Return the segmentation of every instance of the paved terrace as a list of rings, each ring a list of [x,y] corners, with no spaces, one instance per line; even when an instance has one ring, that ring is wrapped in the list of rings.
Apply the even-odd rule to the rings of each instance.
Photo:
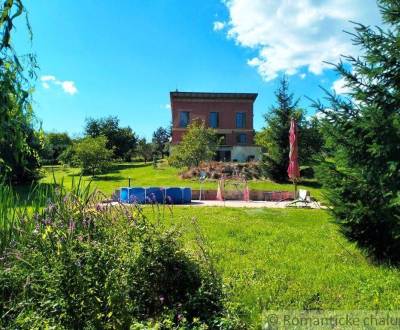
[[[290,201],[275,202],[273,201],[248,201],[250,202],[242,201],[227,201],[205,200],[197,201],[199,200],[193,200],[191,204],[181,205],[175,205],[178,206],[184,206],[204,207],[208,206],[215,207],[222,207],[245,208],[282,208],[289,207],[287,206],[293,202]],[[295,207],[304,207],[316,209],[323,208],[327,207],[322,206],[317,202],[307,203],[299,202],[292,206]]]

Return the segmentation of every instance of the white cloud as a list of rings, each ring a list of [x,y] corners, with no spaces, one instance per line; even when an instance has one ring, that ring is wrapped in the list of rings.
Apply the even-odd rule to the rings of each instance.
[[[50,89],[51,85],[51,84],[61,86],[61,87],[65,93],[72,95],[76,94],[78,91],[74,81],[65,81],[57,79],[55,76],[51,75],[45,75],[40,78],[43,88],[48,89]]]
[[[303,74],[300,74],[300,77],[301,79],[305,79],[307,75],[305,73],[301,73]]]
[[[219,21],[215,21],[213,24],[213,30],[215,31],[219,31],[225,28],[226,24],[226,23]]]
[[[55,76],[49,75],[44,75],[46,76],[42,76],[41,79],[42,82],[49,81],[54,81],[56,80]]]
[[[335,91],[337,95],[338,94],[347,94],[351,92],[351,90],[350,88],[346,86],[346,80],[343,78],[341,78],[333,82],[331,89]]]
[[[168,103],[167,104],[166,103],[164,107],[166,108],[164,109],[171,109],[171,105],[172,104]]]
[[[77,93],[78,91],[76,87],[74,82],[72,81],[63,81],[61,85],[64,91],[65,92],[71,95],[73,95]]]
[[[377,24],[379,20],[379,14],[375,0],[298,0],[294,1],[268,0],[223,0],[229,11],[230,18],[227,35],[235,41],[240,46],[254,49],[258,55],[248,60],[248,64],[256,68],[261,76],[267,81],[274,79],[282,72],[290,75],[297,74],[301,68],[307,68],[312,74],[321,74],[328,66],[324,61],[336,63],[343,54],[357,55],[358,51],[351,43],[350,37],[342,30],[353,30],[353,26],[349,21],[359,21],[366,24]],[[213,24],[215,31],[217,21]]]

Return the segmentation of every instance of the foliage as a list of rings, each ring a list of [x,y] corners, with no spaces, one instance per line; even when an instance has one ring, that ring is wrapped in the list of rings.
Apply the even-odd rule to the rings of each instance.
[[[105,136],[107,139],[107,147],[109,150],[113,150],[113,159],[122,159],[126,161],[130,161],[133,154],[135,150],[137,142],[137,137],[130,127],[119,127],[119,118],[111,116],[104,118],[96,119],[90,118],[86,120],[85,135],[95,138],[93,137]]]
[[[324,149],[324,141],[321,122],[315,115],[308,120],[304,120],[300,122],[299,129],[299,162],[303,165],[312,165],[317,164]]]
[[[39,158],[38,152],[41,148],[40,135],[34,131],[34,118],[31,103],[31,96],[33,89],[31,82],[35,78],[36,60],[34,54],[28,54],[24,56],[18,56],[11,44],[11,37],[16,19],[25,14],[28,32],[32,36],[28,19],[23,5],[20,0],[3,0],[0,4],[0,125],[0,179],[16,182],[23,182],[38,178]]]
[[[38,212],[43,204],[46,200],[46,189],[42,188],[39,194],[36,189],[22,199],[7,185],[0,183],[0,256],[3,256],[6,249],[15,247],[17,243],[27,244],[26,237],[22,234],[25,232],[34,230],[34,226],[32,222],[28,221],[29,212]]]
[[[103,173],[110,167],[113,151],[107,148],[107,138],[104,136],[99,136],[94,138],[90,137],[87,137],[76,143],[74,147],[76,158],[79,162],[84,174],[90,173],[93,177],[96,174]]]
[[[143,160],[146,163],[153,158],[153,145],[152,143],[148,143],[145,138],[140,138],[142,139],[139,139],[137,147],[137,155],[139,155]]]
[[[289,138],[290,120],[293,118],[297,120],[299,145],[299,162],[304,165],[309,165],[313,164],[320,153],[323,145],[323,139],[318,118],[314,117],[307,121],[304,117],[303,112],[298,106],[299,100],[294,101],[294,95],[289,92],[289,85],[286,75],[281,80],[279,88],[275,94],[277,99],[277,105],[270,108],[269,112],[264,115],[266,127],[256,134],[255,139],[256,144],[262,146],[266,152],[263,156],[262,166],[263,170],[267,177],[278,182],[283,182],[288,180],[287,171],[289,160],[289,149],[290,151]]]
[[[269,112],[264,115],[266,126],[256,137],[256,143],[265,148],[266,152],[263,156],[262,166],[265,172],[267,177],[275,181],[282,182],[287,181],[287,170],[289,162],[289,139],[290,119],[295,118],[300,125],[303,116],[298,107],[299,100],[294,101],[294,95],[289,93],[289,86],[287,77],[285,75],[281,80],[279,89],[275,93],[277,101],[277,105],[270,108]]]
[[[207,128],[203,122],[194,121],[188,128],[186,133],[179,144],[173,148],[170,160],[171,165],[175,167],[186,167],[199,166],[202,161],[211,161],[216,152],[219,142],[218,137],[213,129]]]
[[[62,165],[68,165],[72,167],[79,167],[80,163],[79,159],[77,159],[75,146],[74,145],[79,142],[77,139],[75,142],[74,140],[72,145],[67,147],[59,156],[58,158],[58,162]]]
[[[101,204],[102,195],[96,192],[91,193],[89,188],[76,185],[68,193],[62,186],[47,192],[48,204],[32,213],[26,213],[27,218],[16,218],[21,223],[30,223],[33,229],[22,230],[23,241],[16,240],[7,247],[0,262],[0,328],[24,328],[91,329],[142,328],[146,325],[164,324],[166,329],[185,328],[195,325],[212,328],[222,322],[227,323],[226,330],[236,320],[229,321],[224,310],[224,296],[220,278],[214,268],[204,245],[199,246],[197,256],[184,251],[180,234],[175,228],[168,229],[148,221],[139,208],[112,207]]]
[[[168,153],[168,151],[170,136],[169,132],[165,128],[161,127],[159,127],[153,134],[152,142],[154,146],[154,151],[162,156],[160,157],[163,158],[164,154]]]
[[[330,103],[328,111],[322,104],[315,104],[325,114],[324,129],[328,147],[335,151],[323,163],[320,168],[320,177],[328,191],[327,196],[332,206],[331,211],[346,237],[355,242],[373,256],[396,263],[400,261],[400,101],[400,50],[399,46],[400,34],[400,5],[398,1],[379,1],[385,22],[389,30],[375,29],[357,23],[353,37],[354,43],[362,48],[363,54],[361,58],[345,57],[352,67],[351,71],[343,62],[335,67],[345,80],[350,91],[348,97],[342,97],[326,93]]]
[[[56,133],[53,132],[49,133],[44,133],[44,142],[43,149],[41,153],[41,157],[42,163],[47,164],[57,164],[61,155],[66,149],[72,145],[72,141],[70,137],[69,137],[67,133]]]

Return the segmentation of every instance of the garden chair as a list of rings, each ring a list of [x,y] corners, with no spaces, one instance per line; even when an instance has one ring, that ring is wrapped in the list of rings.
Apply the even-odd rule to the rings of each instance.
[[[311,198],[309,190],[299,189],[298,193],[297,198],[288,204],[287,207],[299,206],[302,207],[309,207],[313,204],[317,207],[319,208],[320,207],[318,203],[313,199]]]

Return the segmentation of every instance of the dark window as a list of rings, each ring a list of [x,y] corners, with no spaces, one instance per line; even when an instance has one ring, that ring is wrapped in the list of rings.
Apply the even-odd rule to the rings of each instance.
[[[240,112],[236,113],[236,128],[246,128],[246,113],[244,112]]]
[[[242,144],[246,144],[247,142],[247,135],[243,133],[239,134],[237,136],[237,143]]]
[[[217,136],[219,140],[220,145],[226,145],[226,135],[224,134],[218,134]]]
[[[209,121],[209,126],[212,128],[218,128],[219,126],[219,113],[217,112],[210,112]]]
[[[185,111],[181,111],[179,114],[179,127],[184,128],[186,128],[189,124],[189,112]]]

